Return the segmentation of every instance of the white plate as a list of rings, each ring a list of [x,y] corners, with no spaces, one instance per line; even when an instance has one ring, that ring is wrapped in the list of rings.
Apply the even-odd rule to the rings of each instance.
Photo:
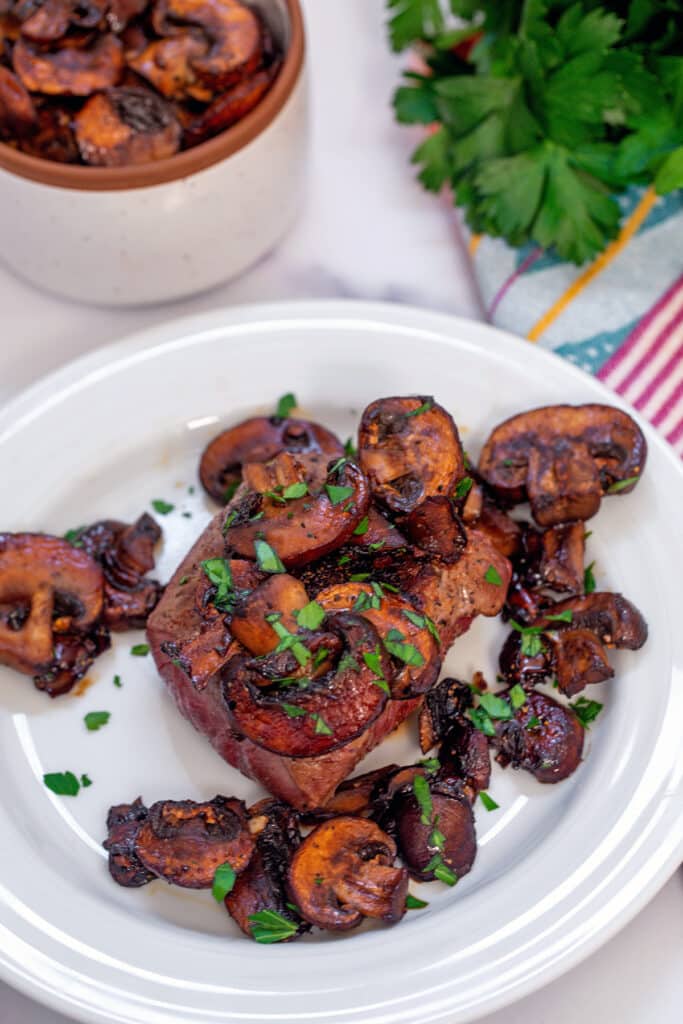
[[[110,882],[100,844],[108,805],[133,798],[209,798],[217,792],[255,798],[260,790],[224,764],[177,714],[149,658],[131,657],[129,649],[142,635],[123,634],[89,674],[95,682],[84,695],[51,701],[23,677],[0,669],[0,805],[3,821],[0,851],[0,974],[32,996],[81,1020],[152,1024],[302,1024],[432,1024],[470,1020],[514,1000],[560,974],[605,941],[651,897],[683,855],[683,659],[681,601],[683,475],[674,456],[649,429],[650,450],[646,477],[633,495],[605,500],[587,547],[601,587],[621,590],[639,605],[650,621],[651,637],[643,652],[613,654],[617,679],[602,689],[607,707],[590,733],[587,758],[571,780],[556,787],[538,785],[529,775],[495,769],[490,789],[501,810],[476,809],[480,848],[473,872],[452,890],[436,884],[420,888],[430,905],[392,929],[370,928],[345,936],[263,948],[243,938],[209,893],[188,893],[156,883],[140,891],[125,891]],[[485,326],[398,307],[334,303],[303,303],[234,310],[163,326],[80,360],[34,387],[0,414],[1,528],[62,531],[100,517],[134,517],[158,497],[178,506],[162,523],[166,534],[159,575],[166,577],[211,513],[195,482],[198,453],[220,424],[272,406],[279,394],[294,389],[307,413],[349,435],[364,404],[382,394],[433,393],[453,414],[473,455],[494,423],[527,407],[554,402],[615,401],[599,384],[554,356]],[[492,675],[504,627],[482,619],[448,656],[448,671],[465,676],[479,666]],[[94,784],[75,799],[56,797],[41,784],[44,771],[89,772]],[[416,756],[412,722],[369,758],[366,767]],[[89,710],[111,711],[109,726],[88,734],[81,718]]]

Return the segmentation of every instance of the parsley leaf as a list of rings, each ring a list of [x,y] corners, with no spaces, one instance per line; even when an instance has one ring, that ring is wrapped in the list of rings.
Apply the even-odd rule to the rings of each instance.
[[[595,560],[586,567],[584,574],[584,590],[586,595],[594,593],[596,589],[596,582],[594,572]]]
[[[389,0],[389,7],[391,11],[391,18],[389,22],[389,30],[392,47],[395,51],[403,50],[416,40],[435,36],[443,30],[444,22],[439,0]]]
[[[491,719],[504,720],[510,720],[513,716],[513,712],[511,706],[506,700],[486,691],[479,696],[479,707],[484,710]]]
[[[488,812],[491,812],[499,809],[499,806],[495,800],[485,791],[481,791],[479,794],[481,801]]]
[[[264,540],[260,539],[255,539],[254,545],[257,563],[261,570],[268,573],[273,574],[285,573],[286,569],[279,557],[272,547]]]
[[[213,558],[201,562],[201,566],[209,582],[216,587],[216,591],[213,602],[216,608],[220,610],[230,610],[234,595],[232,574],[229,561],[223,558]]]
[[[104,711],[95,711],[87,713],[84,717],[84,722],[88,731],[96,731],[108,723],[111,716],[110,712]]]
[[[364,516],[361,520],[357,527],[354,529],[353,534],[355,536],[362,536],[366,534],[368,530],[369,526],[369,520],[368,516]]]
[[[491,737],[496,735],[495,727],[489,715],[483,708],[478,707],[476,708],[469,708],[465,713],[475,727],[485,735]]]
[[[417,407],[405,413],[405,417],[414,417],[430,411],[434,405],[434,401],[431,397],[427,399]]]
[[[421,813],[421,820],[422,824],[428,826],[432,824],[433,810],[432,800],[429,785],[424,777],[418,774],[413,781],[413,792]]]
[[[616,494],[636,484],[640,478],[639,476],[633,476],[622,480],[616,481],[609,486],[606,491],[607,494]]]
[[[288,393],[280,397],[277,406],[275,416],[278,419],[284,419],[289,417],[294,409],[297,407],[297,401],[293,393]]]
[[[236,880],[236,874],[231,864],[227,861],[218,866],[215,872],[212,887],[212,894],[214,898],[218,903],[222,903],[227,895],[232,891]]]
[[[248,920],[251,925],[251,933],[254,940],[262,944],[270,944],[286,940],[295,935],[299,926],[274,910],[264,910],[248,916]]]
[[[337,506],[349,498],[354,494],[354,488],[351,486],[326,484],[325,487],[330,502],[333,506]]]
[[[497,586],[502,586],[502,579],[497,569],[493,565],[489,565],[487,569],[484,577],[487,582]]]
[[[305,717],[308,713],[302,708],[282,701],[280,705],[289,718]]]
[[[311,717],[315,724],[314,730],[315,734],[320,735],[330,736],[334,734],[333,730],[327,723],[321,715],[317,713],[313,713]]]
[[[464,498],[469,494],[474,482],[472,478],[467,476],[460,480],[455,489],[454,495],[456,499],[460,499]]]
[[[130,649],[130,654],[134,656],[143,657],[148,655],[150,651],[150,644],[142,643],[132,646]]]
[[[509,695],[512,706],[515,711],[522,707],[527,703],[527,696],[520,684],[516,684],[509,690]]]
[[[43,781],[46,787],[56,794],[66,796],[76,796],[80,789],[80,784],[76,776],[70,771],[65,772],[43,774]]]
[[[317,630],[325,618],[326,614],[325,610],[315,601],[311,601],[296,613],[297,622],[300,627],[311,630]]]
[[[410,893],[407,893],[405,903],[406,910],[417,909],[421,909],[429,905],[427,901],[422,900]]]
[[[120,688],[123,686],[122,681],[120,675],[116,674],[113,678],[113,685],[118,688]]]
[[[155,499],[150,502],[153,508],[159,515],[166,515],[171,513],[175,509],[175,505],[167,502],[162,499]]]
[[[397,629],[391,629],[383,641],[385,649],[394,657],[408,665],[418,667],[424,665],[424,658],[420,651],[412,644],[404,642],[404,636]]]
[[[594,700],[590,700],[582,696],[574,702],[570,706],[584,728],[588,728],[590,724],[594,721],[603,709],[604,705]]]
[[[545,617],[548,621],[555,622],[555,621],[559,622],[572,623],[573,613],[571,609],[566,609],[558,614],[546,614]]]

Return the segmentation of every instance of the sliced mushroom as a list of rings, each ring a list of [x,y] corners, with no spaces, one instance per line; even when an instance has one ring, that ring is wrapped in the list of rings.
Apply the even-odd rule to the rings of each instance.
[[[263,57],[261,27],[259,19],[252,9],[238,0],[158,0],[153,10],[152,21],[157,32],[162,36],[173,35],[179,31],[179,24],[189,24],[199,26],[210,40],[211,46],[208,55],[193,59],[193,65],[199,77],[210,85],[214,90],[225,89],[257,69]]]
[[[142,824],[147,820],[149,812],[139,796],[132,804],[116,805],[110,808],[107,818],[108,837],[102,844],[108,852],[108,867],[113,880],[123,887],[138,888],[151,882],[157,876],[142,865],[135,851],[135,843]]]
[[[554,526],[543,531],[541,535],[541,547],[539,567],[540,578],[550,589],[575,595],[583,594],[584,578],[585,530],[582,522]]]
[[[293,857],[289,875],[289,883],[292,894],[305,919],[319,927],[332,930],[347,930],[359,924],[364,917],[376,918],[392,923],[401,919],[405,911],[405,901],[408,885],[408,874],[404,868],[395,867],[396,847],[395,842],[372,821],[350,816],[341,816],[318,825],[303,842]]]
[[[459,721],[468,709],[473,706],[474,700],[471,687],[456,679],[447,677],[439,681],[426,696],[419,713],[418,724],[421,750],[425,753],[443,740],[455,722]]]
[[[74,631],[84,633],[99,619],[103,606],[103,580],[101,568],[84,552],[76,549],[64,540],[44,534],[0,534],[0,609],[5,608],[5,614],[0,621],[0,661],[21,672],[33,674],[49,667],[53,659],[53,618],[62,603],[69,613],[61,615],[62,632]],[[20,621],[11,616],[18,609],[21,613]]]
[[[429,788],[429,801],[432,813],[429,817],[415,795],[415,780],[396,794],[391,805],[399,849],[411,875],[423,882],[438,877],[438,863],[442,863],[459,879],[470,871],[476,855],[476,833],[471,804],[458,785],[450,781],[437,778],[428,780],[422,775]]]
[[[324,810],[316,812],[316,818],[343,815],[371,816],[373,809],[374,800],[390,777],[399,771],[399,765],[391,764],[382,768],[362,774],[346,781],[341,784],[332,798],[326,805]]]
[[[451,497],[456,483],[464,474],[464,460],[458,432],[451,416],[430,397],[393,397],[378,400],[370,404],[363,413],[359,434],[359,459],[361,467],[368,477],[373,495],[394,512],[408,514],[427,497]]]
[[[152,805],[135,838],[134,851],[142,865],[156,876],[181,887],[198,889],[211,887],[217,868],[227,861],[238,875],[248,864],[254,845],[244,804],[238,800],[217,796],[209,802],[199,804],[192,801],[161,801]]]
[[[9,135],[25,135],[33,129],[36,123],[36,113],[32,98],[18,77],[6,67],[0,65],[0,136]]]
[[[273,911],[298,926],[292,940],[311,928],[300,918],[288,897],[287,880],[290,862],[301,841],[297,814],[290,807],[275,800],[265,800],[250,810],[250,830],[255,837],[255,849],[247,867],[237,878],[231,891],[225,898],[225,905],[231,916],[246,935],[252,938],[252,923],[248,918],[267,909]]]
[[[91,46],[84,48],[64,46],[55,51],[42,50],[39,46],[22,38],[16,42],[13,52],[13,64],[15,72],[29,91],[52,95],[78,96],[84,97],[103,89],[107,89],[117,84],[124,65],[122,44],[118,38],[111,34],[97,36]]]
[[[330,459],[344,456],[343,446],[336,436],[317,424],[309,421],[274,417],[256,417],[245,421],[221,433],[208,444],[201,458],[199,472],[202,485],[209,495],[222,504],[227,503],[242,479],[242,466],[246,463],[267,462],[284,451],[300,454],[322,453],[328,455]]]
[[[486,490],[483,483],[473,469],[467,468],[472,482],[465,499],[455,503],[456,507],[461,506],[461,519],[468,526],[474,526],[483,533],[487,535],[496,548],[507,557],[513,557],[519,549],[522,531],[520,525],[501,509]],[[473,473],[478,479],[472,479]]]
[[[77,682],[85,676],[97,657],[110,647],[110,636],[107,627],[102,624],[96,624],[84,635],[79,633],[53,634],[53,656],[48,666],[35,674],[33,680],[37,689],[47,692],[50,697],[57,697],[71,690]]]
[[[647,622],[637,608],[619,593],[603,592],[595,592],[582,598],[571,598],[553,605],[552,610],[555,616],[571,611],[571,617],[567,623],[556,620],[552,621],[551,629],[581,629],[590,630],[605,646],[635,650],[640,649],[647,640],[648,632]],[[549,620],[541,618],[538,623],[546,625]]]
[[[522,685],[532,685],[553,674],[554,665],[552,644],[548,636],[541,635],[531,649],[534,653],[524,653],[522,646],[522,635],[516,631],[508,635],[499,656],[499,666],[501,674],[510,685],[518,683]]]
[[[212,101],[209,106],[194,118],[185,128],[184,141],[187,147],[193,147],[225,130],[240,121],[261,102],[262,98],[268,91],[279,69],[274,64],[272,68],[254,73]]]
[[[496,760],[504,767],[523,768],[529,771],[542,783],[555,783],[563,780],[573,773],[581,762],[584,740],[584,729],[576,715],[570,709],[536,690],[526,690],[527,702],[515,711],[512,720],[495,721],[496,737],[491,740],[498,751]],[[497,695],[504,698],[506,694],[502,692]]]
[[[315,560],[342,545],[353,533],[367,511],[370,499],[367,481],[358,466],[347,460],[338,460],[328,473],[322,490],[317,491],[317,469],[311,473],[302,457],[300,483],[306,483],[311,493],[289,501],[273,490],[260,494],[247,494],[234,508],[226,520],[224,534],[227,548],[240,557],[255,559],[259,540],[271,546],[287,568],[299,566]],[[290,465],[292,457],[286,453],[271,460],[268,466]],[[257,466],[258,470],[268,471],[265,467]]]
[[[393,662],[393,677],[390,684],[392,699],[409,699],[428,691],[437,679],[441,663],[439,648],[424,619],[418,624],[420,618],[409,603],[397,595],[385,592],[375,583],[375,590],[371,585],[363,583],[349,583],[328,588],[320,592],[316,598],[317,603],[329,612],[356,611],[372,623]]]
[[[487,440],[480,458],[479,472],[499,496],[512,504],[529,499],[534,517],[540,525],[552,525],[569,520],[584,520],[597,513],[602,496],[619,483],[618,493],[626,493],[633,489],[644,469],[647,453],[646,439],[633,419],[618,408],[596,404],[577,406],[562,405],[539,408],[511,418],[496,427]]]
[[[367,524],[362,522],[347,543],[356,548],[362,549],[364,554],[375,555],[379,552],[384,552],[407,547],[407,539],[378,509],[371,505],[367,513]]]
[[[54,104],[55,103],[37,108],[36,115],[37,120],[33,132],[19,138],[19,147],[21,151],[36,157],[61,163],[77,163],[80,157],[72,127],[72,116],[70,111]]]
[[[569,697],[573,696],[581,691],[588,685],[597,684],[613,677],[615,672],[611,667],[602,644],[591,631],[583,629],[568,629],[558,634],[552,643],[553,650],[552,660],[559,691]]]
[[[138,53],[127,57],[128,67],[147,80],[167,99],[183,99],[189,97],[194,99],[207,101],[212,98],[212,93],[204,87],[200,86],[192,66],[192,59],[208,52],[208,41],[199,33],[188,31],[183,34],[152,41]]]
[[[451,499],[447,497],[432,497],[423,501],[408,515],[400,520],[400,526],[410,540],[417,548],[437,557],[448,563],[456,562],[461,556],[467,541],[467,535],[463,524],[455,512]]]
[[[76,140],[84,163],[95,166],[124,166],[147,163],[173,156],[180,149],[181,129],[171,109],[162,98],[147,90],[131,87],[122,87],[92,96],[74,118]]]
[[[374,627],[363,617],[347,613],[327,616],[326,629],[341,641],[341,654],[334,668],[308,684],[299,677],[293,683],[287,678],[279,684],[262,675],[256,668],[257,662],[239,654],[231,658],[223,672],[223,698],[235,731],[267,750],[288,757],[313,757],[330,751],[359,735],[377,718],[387,701],[385,689],[391,679],[391,666]],[[314,659],[311,655],[308,669],[313,667]],[[372,664],[366,664],[365,654]]]
[[[483,733],[474,728],[465,713],[474,703],[472,688],[464,683],[452,678],[444,678],[426,695],[418,720],[420,744],[424,754],[441,742],[438,759],[446,775],[462,780],[464,794],[472,801],[480,791],[488,788],[490,777],[490,758],[487,740]]]
[[[299,628],[295,613],[308,604],[309,599],[303,584],[288,574],[276,574],[268,578],[236,604],[231,616],[230,629],[234,637],[254,655],[267,655],[279,645],[280,638],[266,618],[277,613],[281,626],[295,634]]]

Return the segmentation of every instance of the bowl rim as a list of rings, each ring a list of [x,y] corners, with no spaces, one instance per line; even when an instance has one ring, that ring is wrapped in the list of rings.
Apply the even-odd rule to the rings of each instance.
[[[300,0],[284,0],[290,23],[290,39],[281,68],[273,84],[261,102],[241,120],[216,136],[192,148],[158,161],[124,167],[94,167],[59,163],[23,153],[4,143],[0,143],[0,168],[17,176],[48,186],[83,191],[114,191],[149,187],[185,178],[216,164],[240,151],[266,130],[285,106],[301,76],[305,52],[305,30]]]

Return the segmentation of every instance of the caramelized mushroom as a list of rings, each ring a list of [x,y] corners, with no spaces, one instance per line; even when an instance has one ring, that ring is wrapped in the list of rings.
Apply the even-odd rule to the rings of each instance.
[[[316,600],[326,611],[356,611],[373,624],[393,662],[393,678],[390,685],[392,699],[410,699],[429,690],[438,677],[441,661],[437,642],[430,632],[424,619],[418,624],[421,617],[415,613],[413,607],[399,596],[384,592],[380,586],[361,583],[348,583],[325,589],[317,595]]]
[[[640,649],[647,640],[648,632],[647,623],[638,609],[619,593],[603,592],[595,592],[582,598],[571,598],[552,606],[552,611],[555,616],[571,611],[571,617],[567,623],[555,620],[549,628],[556,629],[566,629],[570,623],[572,629],[581,629],[590,630],[605,646],[635,650]],[[549,620],[541,618],[538,623],[547,625]]]
[[[342,641],[342,653],[335,667],[319,678],[311,680],[297,678],[291,681],[287,677],[278,683],[263,677],[257,668],[258,662],[237,653],[223,670],[223,698],[235,731],[267,750],[289,757],[313,757],[330,751],[359,735],[377,718],[387,701],[385,689],[391,679],[391,668],[376,631],[366,619],[348,612],[327,616],[326,629]],[[310,670],[314,662],[313,656],[303,670]],[[367,653],[374,668],[364,660]]]
[[[451,416],[430,397],[393,397],[378,400],[370,404],[363,413],[359,434],[359,459],[361,467],[368,477],[373,495],[394,512],[407,514],[427,498],[436,496],[451,497],[456,483],[464,474],[464,460],[458,432]]]
[[[344,448],[336,436],[314,422],[287,418],[269,417],[256,417],[245,421],[221,433],[208,444],[201,458],[199,472],[202,485],[209,495],[222,504],[227,503],[234,493],[242,478],[242,466],[246,463],[267,462],[283,451],[300,454],[323,453],[332,458],[344,456]]]
[[[278,70],[275,64],[271,69],[257,72],[213,100],[208,107],[195,117],[187,126],[184,133],[184,142],[187,147],[195,146],[225,130],[242,119],[257,106],[270,87]],[[193,95],[192,91],[188,89],[189,94]]]
[[[602,497],[617,483],[619,494],[633,489],[644,469],[647,452],[646,439],[633,419],[619,409],[602,405],[559,405],[536,409],[510,418],[495,428],[487,440],[480,458],[479,471],[486,481],[501,498],[512,503],[529,499],[534,518],[541,525],[551,525],[569,520],[585,520],[597,512]]]
[[[62,163],[76,163],[79,159],[79,153],[71,123],[71,112],[54,104],[39,108],[36,113],[37,121],[34,131],[18,140],[21,151],[36,157]]]
[[[342,545],[352,534],[366,513],[369,503],[368,485],[364,475],[354,463],[339,459],[326,476],[324,488],[315,494],[317,471],[311,472],[302,456],[297,483],[305,484],[311,493],[287,501],[287,487],[279,493],[271,490],[267,493],[246,495],[233,509],[226,520],[224,534],[227,548],[240,557],[253,559],[256,555],[259,541],[264,541],[272,547],[287,568],[296,567],[315,560]],[[274,467],[296,463],[286,452],[267,464]]]
[[[257,16],[247,5],[237,0],[158,0],[153,10],[152,19],[156,31],[163,36],[172,35],[180,31],[179,22],[199,26],[210,40],[211,48],[206,56],[194,58],[192,63],[199,77],[216,90],[226,88],[250,74],[258,68],[263,55],[262,46],[261,25]]]
[[[254,590],[250,592],[236,604],[230,620],[230,630],[234,637],[254,655],[266,655],[278,646],[280,639],[272,626],[267,620],[268,615],[278,614],[281,625],[292,633],[296,633],[299,628],[295,613],[308,604],[308,596],[302,583],[287,574],[278,574],[269,577]]]
[[[347,543],[356,548],[363,549],[365,553],[374,555],[378,552],[384,552],[407,547],[407,540],[399,530],[377,509],[371,505],[367,513],[367,524],[362,522]]]
[[[56,697],[71,690],[76,683],[85,676],[96,658],[110,646],[110,636],[107,627],[102,624],[96,624],[84,635],[79,633],[53,634],[53,656],[48,666],[34,675],[34,684],[38,690],[47,692],[50,697]]]
[[[425,753],[441,742],[438,758],[447,776],[462,780],[464,792],[472,802],[478,793],[488,787],[490,779],[490,759],[487,738],[475,728],[466,716],[466,711],[474,705],[472,687],[453,678],[444,678],[426,695],[418,720],[421,750]]]
[[[149,0],[108,0],[106,18],[106,20],[112,32],[119,34],[128,26],[131,21],[139,15],[144,13],[148,5]]]
[[[135,851],[136,840],[142,824],[147,820],[149,812],[139,796],[132,804],[116,805],[110,808],[107,818],[108,837],[102,844],[108,852],[108,867],[113,880],[123,887],[138,888],[151,882],[157,876],[142,865]]]
[[[556,676],[558,688],[564,695],[571,697],[578,693],[588,685],[596,684],[614,677],[614,671],[611,667],[603,646],[593,633],[584,629],[568,629],[558,634],[552,643],[553,650],[552,657],[553,666]]]
[[[520,525],[501,509],[495,503],[483,490],[479,484],[475,483],[472,487],[463,506],[462,519],[465,524],[474,526],[488,537],[500,553],[508,557],[513,557],[519,549],[522,531]]]
[[[167,99],[183,99],[189,96],[195,99],[209,101],[212,96],[210,91],[199,85],[191,63],[193,58],[206,54],[208,47],[207,41],[201,35],[188,31],[180,35],[153,41],[138,53],[127,58],[128,67],[147,80]]]
[[[13,72],[0,64],[0,136],[17,134],[24,135],[32,129],[36,122],[36,111],[31,97],[22,83]]]
[[[134,842],[135,855],[147,870],[173,884],[183,887],[197,889],[211,887],[217,867],[228,861],[238,875],[248,864],[254,845],[244,804],[239,800],[216,796],[212,801],[204,803],[189,801],[161,801],[152,805],[146,818],[141,824]]]
[[[92,96],[74,118],[76,140],[84,163],[96,166],[124,166],[147,163],[172,156],[180,149],[181,128],[170,107],[158,96],[146,90],[132,87],[122,87]]]
[[[554,526],[541,532],[541,548],[539,564],[539,573],[541,581],[552,590],[576,595],[583,594],[584,579],[585,530],[582,521]]]
[[[550,697],[535,690],[528,690],[526,703],[516,710],[513,719],[495,722],[496,736],[492,741],[498,752],[497,761],[504,767],[511,764],[513,768],[523,768],[529,771],[542,783],[555,783],[563,780],[573,773],[580,764],[584,740],[584,730],[579,720],[573,712]],[[505,698],[505,691],[496,695]]]
[[[61,632],[86,632],[100,617],[103,605],[103,579],[101,569],[85,552],[76,549],[64,540],[44,534],[0,534],[0,608],[5,614],[0,616],[0,661],[21,672],[31,674],[48,669],[53,659],[53,616],[60,614]]]
[[[407,516],[400,521],[401,528],[416,547],[440,558],[449,563],[456,562],[461,556],[467,541],[467,537],[464,526],[455,513],[451,499],[446,497],[428,498],[419,505]]]
[[[298,926],[291,938],[295,938],[311,927],[293,910],[287,894],[287,878],[290,862],[301,841],[297,815],[290,807],[275,800],[265,800],[250,810],[250,830],[255,837],[256,845],[249,864],[236,880],[231,892],[225,897],[225,905],[231,916],[246,935],[252,938],[252,924],[250,916],[270,909]]]
[[[295,901],[305,919],[322,928],[333,930],[347,930],[359,924],[364,917],[377,918],[392,923],[401,919],[405,911],[405,901],[408,885],[408,874],[404,868],[395,867],[396,845],[373,821],[343,815],[318,825],[303,842],[293,857],[289,873],[289,885]]]
[[[124,66],[123,52],[120,40],[112,34],[105,34],[97,37],[89,48],[63,47],[55,51],[44,50],[25,39],[19,39],[14,46],[13,55],[14,70],[28,90],[50,95],[89,96],[93,93],[116,85]]]
[[[332,798],[326,805],[322,812],[317,812],[316,816],[334,817],[340,815],[351,815],[366,816],[371,814],[374,799],[390,777],[400,770],[398,765],[391,764],[384,767],[347,780],[341,784]]]

